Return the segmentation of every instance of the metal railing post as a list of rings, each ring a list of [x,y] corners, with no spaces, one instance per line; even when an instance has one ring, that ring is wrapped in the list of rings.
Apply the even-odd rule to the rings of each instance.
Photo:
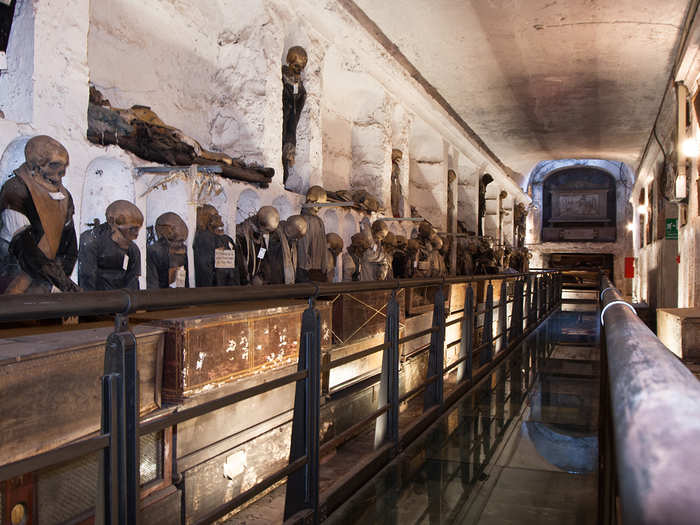
[[[530,318],[530,325],[535,324],[539,318],[539,289],[538,276],[533,274],[532,279],[532,292]]]
[[[432,407],[432,406],[442,404],[443,398],[443,389],[445,325],[445,302],[443,290],[443,286],[441,284],[437,289],[434,300],[434,305],[432,327],[438,330],[431,333],[430,347],[428,360],[427,379],[436,376],[435,380],[427,386],[424,395],[424,411]]]
[[[474,317],[474,291],[470,283],[467,283],[463,316],[459,358],[466,358],[458,367],[457,372],[457,381],[460,382],[467,380],[472,381],[473,355]]]
[[[302,510],[310,510],[313,514],[313,522],[318,524],[319,480],[319,430],[320,408],[320,334],[321,324],[319,311],[315,307],[314,300],[310,299],[308,308],[303,312],[298,363],[298,371],[307,371],[307,377],[296,384],[289,463],[306,456],[306,465],[288,476],[285,500],[284,519],[287,520]]]
[[[500,294],[498,314],[498,326],[497,328],[499,336],[498,343],[498,352],[506,348],[508,336],[507,313],[508,301],[506,280],[502,280],[500,288]]]
[[[117,416],[116,425],[117,438],[122,446],[123,459],[116,459],[123,468],[123,480],[119,482],[124,491],[124,509],[125,523],[137,525],[140,521],[140,481],[139,400],[139,375],[137,365],[136,339],[128,326],[128,317],[118,313],[115,317],[115,331],[107,338],[105,357],[105,376],[118,375],[117,386],[117,409],[119,416],[123,410],[123,418]],[[113,427],[109,433],[115,432]]]
[[[546,313],[546,279],[545,275],[541,275],[539,281],[538,304],[538,321],[543,319]]]
[[[125,415],[123,400],[121,396],[122,388],[121,376],[117,374],[109,374],[102,377],[102,393],[101,434],[110,436],[109,446],[101,452],[101,460],[99,472],[95,522],[104,525],[118,525],[126,522],[126,445],[124,431],[125,425],[124,421]]]
[[[375,424],[375,449],[387,442],[398,442],[399,402],[399,306],[395,296],[397,292],[393,291],[387,305],[385,340],[386,347],[383,352],[383,357],[377,409],[389,404],[388,412],[378,417]]]
[[[484,323],[483,330],[482,345],[486,345],[481,349],[479,362],[481,366],[491,361],[493,357],[493,287],[490,280],[487,289],[484,316]]]
[[[513,297],[513,306],[511,312],[510,332],[509,333],[508,342],[511,343],[523,334],[523,288],[524,284],[521,279],[517,279],[514,283],[513,290],[514,290]]]

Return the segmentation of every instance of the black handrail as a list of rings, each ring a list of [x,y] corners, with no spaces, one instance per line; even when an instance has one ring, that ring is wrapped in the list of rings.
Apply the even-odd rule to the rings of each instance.
[[[60,317],[72,315],[117,313],[115,332],[108,338],[103,383],[102,431],[98,436],[11,464],[0,466],[0,480],[32,470],[37,464],[43,467],[79,458],[86,450],[104,450],[97,509],[108,523],[137,522],[139,514],[138,491],[138,436],[166,428],[285,385],[296,383],[292,448],[289,464],[230,501],[213,510],[204,521],[223,515],[288,475],[286,517],[305,511],[316,521],[319,515],[318,486],[319,437],[318,426],[321,373],[378,351],[384,351],[380,392],[381,408],[337,437],[338,442],[346,440],[373,420],[383,420],[388,426],[376,435],[398,447],[398,410],[402,401],[424,390],[424,419],[415,428],[438,416],[455,399],[455,394],[472,384],[472,359],[479,352],[478,380],[489,366],[494,366],[506,352],[501,352],[494,358],[494,341],[503,336],[502,347],[510,349],[551,312],[561,295],[561,275],[554,272],[505,274],[437,279],[420,279],[338,284],[309,284],[284,286],[208,288],[130,292],[123,291],[31,296],[0,297],[0,321]],[[127,325],[127,313],[137,310],[300,297],[308,297],[310,305],[303,315],[298,372],[187,409],[176,411],[140,424],[138,420],[138,385],[135,362],[136,342]],[[436,285],[432,328],[398,339],[398,304],[393,293],[387,306],[385,342],[362,352],[360,357],[344,358],[327,366],[320,366],[320,317],[312,299],[351,292],[423,287]],[[468,286],[462,315],[449,324],[460,322],[468,333],[462,340],[459,361],[444,367],[446,317],[443,285],[475,282],[488,282],[483,314],[474,305],[473,288]],[[399,368],[398,344],[430,334],[428,379],[400,397],[398,390]],[[459,388],[445,400],[443,392],[443,376],[463,363],[458,374]],[[510,316],[500,315],[503,333],[493,338],[493,309],[506,307],[511,301],[514,309]],[[473,348],[474,319],[479,315],[484,315],[484,343]],[[503,280],[500,304],[493,303],[493,280]],[[515,280],[513,301],[505,297],[507,280]],[[323,450],[329,449],[334,444],[332,439]]]
[[[334,283],[309,283],[289,285],[239,286],[217,287],[183,288],[132,291],[128,290],[98,291],[71,293],[8,295],[0,296],[0,322],[29,319],[33,320],[40,319],[87,315],[127,314],[140,310],[152,310],[204,305],[282,299],[301,299],[333,296],[342,293],[370,291],[389,291],[404,288],[413,288],[470,282],[478,282],[521,277],[529,274],[495,274],[487,275],[423,279],[397,279],[393,280]]]
[[[694,488],[700,484],[700,455],[696,452],[700,438],[700,383],[684,364],[666,347],[644,323],[606,276],[601,279],[601,299],[603,330],[603,362],[607,369],[602,378],[601,421],[601,503],[599,523],[615,523],[615,496],[619,493],[622,522],[628,524],[696,523],[700,514],[700,501]]]

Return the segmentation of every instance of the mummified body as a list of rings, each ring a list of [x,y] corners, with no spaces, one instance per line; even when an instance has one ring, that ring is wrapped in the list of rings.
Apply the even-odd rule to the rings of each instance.
[[[6,294],[37,293],[48,293],[54,288],[66,292],[79,290],[79,286],[70,279],[77,257],[77,243],[73,220],[74,208],[72,197],[62,183],[69,160],[68,153],[60,143],[48,136],[37,136],[28,141],[25,148],[25,163],[20,166],[0,190],[0,217],[2,221],[0,232],[0,258],[2,263],[0,278],[0,288]]]
[[[278,210],[271,206],[263,206],[258,210],[257,214],[245,220],[236,226],[236,263],[240,273],[240,281],[243,285],[264,283],[261,273],[261,264],[269,247],[270,235],[278,228],[280,220]]]
[[[292,215],[285,221],[280,221],[278,228],[270,234],[268,248],[262,261],[260,273],[262,280],[265,284],[292,284],[296,283],[297,261],[297,242],[307,234],[307,223],[302,215]]]
[[[193,243],[193,248],[195,271],[195,283],[197,287],[212,286],[230,286],[240,284],[239,272],[235,262],[235,242],[231,237],[225,234],[223,220],[215,207],[205,204],[197,208],[197,227]]]
[[[134,242],[143,224],[143,215],[135,205],[125,200],[119,200],[110,204],[106,210],[106,223],[97,225],[80,236],[79,267],[78,272],[79,284],[84,290],[139,289],[138,279],[141,274],[141,252]]]
[[[147,285],[148,289],[175,287],[189,287],[188,264],[186,246],[186,241],[188,234],[188,229],[184,221],[176,213],[166,212],[157,218],[155,228],[158,240],[147,247]]]

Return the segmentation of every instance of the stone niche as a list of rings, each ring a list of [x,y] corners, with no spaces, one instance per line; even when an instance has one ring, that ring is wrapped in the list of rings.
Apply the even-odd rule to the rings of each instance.
[[[672,352],[682,359],[689,359],[693,361],[700,361],[700,308],[666,308],[657,310],[657,336]]]
[[[544,241],[587,241],[614,242],[616,238],[616,193],[615,182],[611,176],[601,170],[583,169],[573,168],[556,173],[545,179],[543,195],[543,228],[542,233]]]

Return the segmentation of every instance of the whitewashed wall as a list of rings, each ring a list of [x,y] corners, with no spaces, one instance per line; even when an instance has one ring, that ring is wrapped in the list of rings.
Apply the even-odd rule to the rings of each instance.
[[[48,134],[65,144],[72,159],[64,182],[74,197],[80,231],[113,198],[132,198],[143,210],[149,226],[161,211],[174,211],[191,221],[196,200],[188,184],[180,182],[145,193],[159,177],[148,174],[136,177],[134,168],[150,164],[114,146],[100,147],[86,141],[89,84],[93,84],[117,107],[148,105],[167,123],[179,128],[208,148],[275,168],[277,174],[268,189],[221,179],[222,195],[202,197],[201,201],[214,203],[223,215],[228,233],[258,205],[276,205],[284,217],[299,212],[304,192],[315,183],[331,189],[367,189],[390,209],[391,148],[401,149],[404,154],[401,167],[406,216],[411,204],[442,230],[446,225],[447,169],[452,165],[459,173],[459,219],[473,225],[477,201],[476,178],[487,169],[502,186],[527,201],[527,197],[464,133],[462,129],[350,15],[333,0],[149,0],[18,0],[8,51],[8,71],[0,74],[0,107],[8,119],[0,121],[0,151],[7,150],[0,161],[3,181],[22,160],[21,141],[35,134]],[[282,103],[281,67],[289,46],[304,45],[310,57],[303,78],[309,96],[298,127],[297,159],[288,190],[282,186],[281,145]],[[326,210],[328,231],[337,230],[347,244],[364,216],[350,210]],[[410,234],[412,224],[390,223],[396,233]],[[144,232],[137,241],[145,255]]]

